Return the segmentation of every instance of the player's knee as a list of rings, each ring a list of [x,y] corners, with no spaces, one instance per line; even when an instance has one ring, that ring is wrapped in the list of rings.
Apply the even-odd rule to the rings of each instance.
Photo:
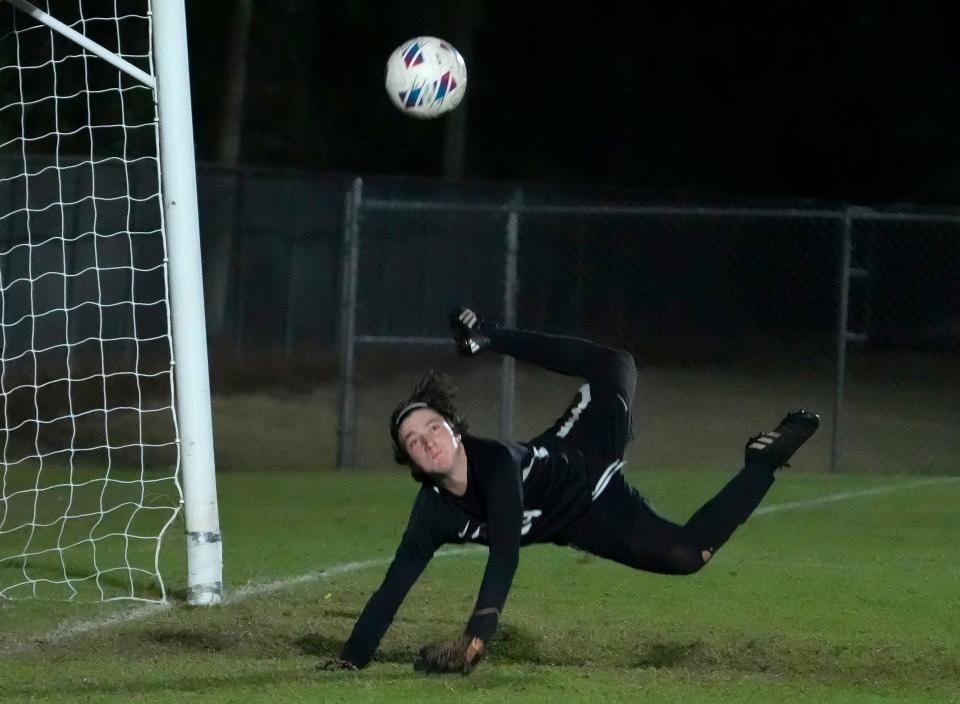
[[[634,395],[638,375],[635,361],[632,355],[624,350],[610,349],[604,357],[601,370],[595,376],[615,386],[624,396],[625,403],[630,404]]]
[[[623,384],[625,389],[632,395],[637,383],[637,364],[630,353],[623,350],[616,350],[615,355],[616,360],[614,363],[617,370],[617,375]]]
[[[704,567],[711,555],[708,551],[684,545],[677,545],[670,551],[669,560],[673,573],[677,575],[689,575],[694,574]]]
[[[684,576],[696,574],[698,572],[703,568],[706,563],[700,558],[691,556],[689,557],[685,556],[684,558],[676,563],[676,569],[674,574]]]
[[[703,568],[710,556],[709,551],[703,551],[693,547],[684,542],[675,542],[651,552],[650,546],[646,544],[646,539],[637,539],[633,544],[630,560],[626,561],[630,566],[647,571],[668,575],[691,575]]]

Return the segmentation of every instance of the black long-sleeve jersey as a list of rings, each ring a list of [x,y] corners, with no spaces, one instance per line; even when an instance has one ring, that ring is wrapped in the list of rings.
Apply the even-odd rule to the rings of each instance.
[[[405,597],[438,548],[443,544],[472,542],[489,545],[489,556],[474,610],[464,632],[487,642],[495,631],[519,561],[519,547],[532,543],[549,542],[555,534],[586,511],[592,500],[582,454],[570,447],[548,447],[525,443],[499,441],[464,435],[462,439],[468,461],[466,493],[460,498],[425,481],[417,496],[402,540],[381,585],[369,600],[343,649],[342,657],[360,667],[368,663]]]

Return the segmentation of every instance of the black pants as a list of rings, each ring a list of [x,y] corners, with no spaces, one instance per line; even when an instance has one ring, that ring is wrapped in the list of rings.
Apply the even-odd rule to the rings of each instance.
[[[551,427],[532,440],[533,444],[549,446],[564,445],[583,453],[588,471],[588,486],[593,500],[588,511],[554,536],[553,543],[573,546],[638,569],[667,574],[689,574],[699,570],[756,508],[774,482],[773,472],[765,467],[747,465],[682,525],[660,516],[637,490],[628,484],[621,473],[624,450],[631,436],[631,408],[638,376],[632,355],[581,339],[499,328],[490,334],[494,350],[563,374],[586,380],[569,406]]]

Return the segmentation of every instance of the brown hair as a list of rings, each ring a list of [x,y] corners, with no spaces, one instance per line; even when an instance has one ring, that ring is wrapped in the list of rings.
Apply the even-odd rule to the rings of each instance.
[[[431,371],[420,379],[409,396],[398,403],[390,417],[390,433],[393,445],[395,461],[399,464],[407,464],[410,468],[412,477],[419,482],[424,482],[425,474],[412,460],[400,440],[398,433],[400,424],[409,413],[418,408],[428,407],[441,415],[449,424],[455,434],[462,435],[467,429],[467,424],[459,415],[454,403],[456,396],[456,390],[449,376]]]

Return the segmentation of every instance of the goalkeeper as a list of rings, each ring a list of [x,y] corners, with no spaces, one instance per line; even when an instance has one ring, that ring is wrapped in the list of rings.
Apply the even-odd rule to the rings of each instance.
[[[441,544],[474,542],[490,548],[475,607],[461,636],[422,647],[414,667],[429,672],[469,672],[494,634],[518,564],[520,547],[533,543],[568,545],[631,567],[657,573],[683,575],[698,572],[756,508],[773,483],[774,474],[819,427],[818,415],[804,410],[789,413],[775,430],[752,437],[746,443],[744,467],[682,526],[660,516],[622,476],[624,450],[631,434],[631,407],[637,375],[632,355],[583,340],[498,327],[462,307],[450,317],[459,354],[473,356],[492,350],[585,381],[570,405],[549,429],[528,442],[504,442],[471,436],[453,404],[453,394],[443,378],[430,374],[395,409],[389,422],[396,462],[409,465],[413,478],[422,484],[400,545],[380,587],[369,599],[333,667],[360,668],[368,664],[404,598]]]

